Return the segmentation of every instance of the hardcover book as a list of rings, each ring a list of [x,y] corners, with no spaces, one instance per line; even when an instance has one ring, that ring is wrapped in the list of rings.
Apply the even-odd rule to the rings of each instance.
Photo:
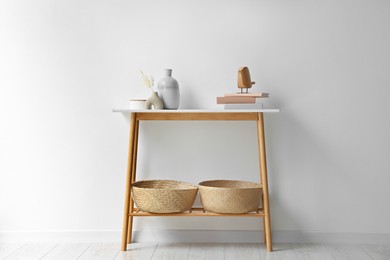
[[[264,98],[269,97],[269,93],[266,93],[258,92],[256,93],[227,93],[223,96],[228,97],[247,97]]]
[[[225,96],[223,97],[217,97],[217,104],[252,104],[256,103],[256,98],[251,96]]]

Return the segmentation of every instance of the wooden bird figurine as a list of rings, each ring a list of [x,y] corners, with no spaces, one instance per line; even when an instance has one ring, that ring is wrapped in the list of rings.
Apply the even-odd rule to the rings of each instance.
[[[238,88],[240,88],[240,93],[248,93],[248,89],[252,87],[253,84],[255,84],[255,82],[251,81],[251,79],[248,67],[240,67],[238,71]],[[247,91],[243,92],[243,90],[244,89]]]

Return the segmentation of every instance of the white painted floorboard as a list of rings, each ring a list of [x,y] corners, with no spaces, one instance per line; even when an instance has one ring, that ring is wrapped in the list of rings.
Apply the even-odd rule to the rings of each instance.
[[[262,244],[225,244],[224,256],[225,257],[221,259],[230,260],[236,260],[257,259],[261,259],[260,256],[260,251],[263,250],[265,251],[265,246]]]
[[[295,260],[299,259],[295,253],[293,246],[290,244],[273,244],[273,252],[271,253],[267,253],[266,250],[265,246],[263,244],[260,252],[261,254],[261,258],[259,259],[274,260]]]
[[[115,260],[138,260],[151,259],[157,247],[157,243],[134,243],[127,246],[128,251],[124,252],[120,251],[116,257]]]
[[[92,244],[90,243],[62,243],[57,246],[41,259],[44,260],[72,260],[76,259],[82,255]]]
[[[328,249],[335,258],[335,259],[356,260],[362,260],[373,259],[373,258],[369,256],[365,250],[363,250],[361,246],[355,245],[331,245],[326,247],[328,248]]]
[[[3,259],[10,255],[18,249],[22,247],[25,244],[15,243],[8,243],[6,244],[0,244],[0,259]]]
[[[79,258],[76,259],[81,260],[101,260],[114,259],[118,254],[120,250],[120,246],[119,243],[94,243],[84,252],[81,254]]]
[[[190,245],[190,248],[187,260],[191,260],[212,259],[215,260],[223,260],[224,258],[224,244],[220,244],[214,243],[216,244],[208,243],[194,243]]]
[[[293,244],[292,246],[297,257],[299,256],[299,259],[306,260],[333,260],[335,259],[333,255],[330,252],[324,245],[314,244]]]
[[[128,251],[124,252],[120,251],[120,243],[63,243],[59,244],[31,243],[28,244],[0,244],[0,260],[13,260],[17,259],[28,260],[40,259],[45,260],[51,259],[62,260],[83,260],[87,259],[118,260],[131,260],[135,259],[146,260],[167,259],[172,260],[176,259],[229,260],[249,260],[253,259],[268,260],[282,260],[280,259],[292,260],[296,259],[301,260],[346,260],[350,259],[357,260],[367,259],[382,260],[390,260],[390,245],[347,245],[301,244],[273,244],[274,251],[267,254],[264,244],[236,244],[228,243],[224,244],[202,243],[137,243],[128,245]]]
[[[188,243],[182,243],[184,244],[178,243],[171,243],[167,244],[158,244],[156,249],[151,259],[154,260],[177,260],[188,259],[188,257],[190,249],[190,244]]]
[[[16,250],[4,259],[11,260],[31,260],[40,259],[43,257],[56,247],[59,244],[49,243],[32,243],[30,244],[26,244]]]
[[[369,256],[370,255],[373,258],[371,259],[380,260],[389,260],[390,258],[390,246],[372,245],[365,245],[361,247],[365,250]]]

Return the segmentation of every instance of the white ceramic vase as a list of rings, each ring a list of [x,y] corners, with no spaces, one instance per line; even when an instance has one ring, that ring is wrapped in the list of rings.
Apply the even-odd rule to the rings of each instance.
[[[163,102],[164,109],[178,109],[180,102],[180,94],[179,85],[176,79],[175,79],[171,76],[172,74],[172,69],[166,69],[165,72],[165,76],[159,80],[157,85],[158,91],[158,93]]]
[[[157,92],[153,92],[153,93],[145,103],[145,108],[148,109],[152,109],[152,108],[156,110],[163,109],[163,104],[162,99],[158,96]]]

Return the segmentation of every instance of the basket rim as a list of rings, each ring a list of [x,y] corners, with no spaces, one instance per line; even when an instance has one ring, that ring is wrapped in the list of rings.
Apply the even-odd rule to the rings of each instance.
[[[260,189],[264,186],[261,184],[256,183],[252,182],[239,180],[224,180],[219,179],[215,180],[209,180],[203,181],[198,184],[200,188],[201,187],[204,187],[210,189],[221,189],[238,190],[257,189]],[[215,186],[205,185],[205,183],[210,182],[217,182],[219,181],[223,182],[238,183],[243,183],[253,185],[253,187],[223,187]]]
[[[164,180],[158,179],[160,180],[143,180],[132,183],[131,186],[133,188],[137,188],[147,190],[190,190],[198,190],[198,187],[190,183],[186,182],[179,181],[175,180]],[[160,187],[141,187],[137,186],[137,184],[146,183],[152,183],[154,182],[171,182],[186,185],[186,187],[166,187],[168,188]]]

